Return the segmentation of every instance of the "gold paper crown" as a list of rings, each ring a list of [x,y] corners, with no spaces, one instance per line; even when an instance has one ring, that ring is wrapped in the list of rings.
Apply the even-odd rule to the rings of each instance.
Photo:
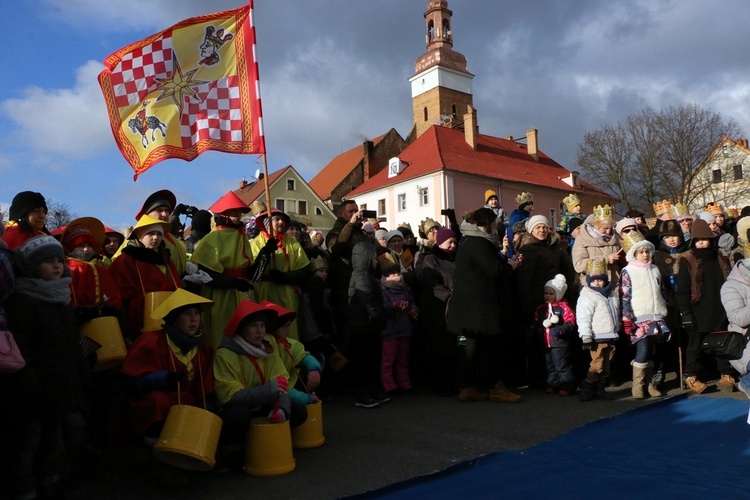
[[[515,198],[517,205],[519,206],[526,203],[533,203],[533,194],[529,192],[523,192],[518,195]]]
[[[328,262],[323,256],[319,256],[310,260],[312,269],[313,272],[318,270],[321,269],[328,269]]]
[[[723,207],[718,202],[715,202],[707,204],[706,209],[708,212],[714,215],[723,215],[724,213]]]
[[[666,212],[670,218],[675,220],[688,214],[688,210],[686,205],[681,203],[677,203],[668,207]]]
[[[653,209],[657,218],[661,217],[663,215],[667,212],[672,205],[672,201],[667,199],[660,201],[653,204]]]
[[[750,243],[747,243],[742,247],[742,252],[745,259],[750,258]]]
[[[436,222],[436,221],[429,217],[426,218],[426,219],[420,222],[420,228],[423,234],[427,235],[431,228],[436,226],[439,228],[440,224]]]
[[[631,231],[625,235],[622,239],[622,248],[627,254],[633,246],[637,243],[645,240],[645,237],[640,232],[636,230],[637,231]]]
[[[607,275],[607,263],[605,259],[601,258],[597,259],[589,260],[586,265],[586,275]]]
[[[737,208],[735,207],[732,207],[725,209],[726,216],[732,218],[739,218],[739,212]]]
[[[562,201],[566,206],[568,212],[571,212],[576,206],[580,205],[580,200],[576,194],[572,193],[565,197]]]
[[[608,205],[599,205],[594,208],[593,212],[594,216],[594,220],[597,222],[614,221],[614,212],[613,208]]]
[[[385,272],[394,268],[398,268],[400,271],[400,266],[395,257],[392,253],[386,252],[377,257],[377,261],[379,265],[381,272]]]
[[[250,205],[250,207],[251,211],[254,216],[258,216],[258,215],[263,212],[267,210],[266,205],[263,201],[257,200]]]

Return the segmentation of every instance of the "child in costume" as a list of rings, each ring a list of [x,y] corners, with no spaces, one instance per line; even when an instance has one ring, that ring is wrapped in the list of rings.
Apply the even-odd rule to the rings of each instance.
[[[666,324],[665,319],[668,313],[666,301],[664,297],[665,289],[659,268],[651,261],[655,247],[638,231],[631,231],[625,235],[622,241],[628,263],[621,273],[622,307],[622,315],[626,333],[630,335],[631,342],[636,346],[635,358],[632,362],[633,372],[632,397],[639,400],[645,397],[644,386],[651,397],[660,397],[663,395],[652,382],[653,364],[652,360],[655,344],[666,342],[670,337],[670,331]]]
[[[575,329],[575,314],[563,297],[567,289],[567,284],[564,275],[558,274],[544,285],[544,303],[538,306],[534,314],[534,322],[538,332],[543,336],[544,353],[547,372],[547,393],[552,394],[556,392],[561,396],[570,396],[575,390],[573,376],[573,369],[569,349],[569,340]]]
[[[253,417],[268,417],[273,422],[289,421],[292,428],[304,423],[307,416],[305,405],[292,401],[287,392],[289,376],[273,344],[265,338],[267,329],[277,318],[277,312],[246,299],[242,301],[225,328],[225,335],[218,348],[214,361],[217,400],[220,406],[220,415],[223,420],[222,437],[227,441],[243,440]]]
[[[312,404],[320,401],[313,391],[320,384],[322,368],[318,360],[305,350],[305,346],[299,341],[289,338],[290,323],[296,319],[297,314],[290,310],[268,301],[262,301],[261,306],[277,312],[277,318],[270,327],[271,335],[266,336],[267,340],[276,344],[276,351],[289,375],[289,386],[288,393],[291,400],[303,404]]]
[[[590,352],[591,360],[588,370],[580,388],[579,396],[582,401],[589,401],[594,398],[607,399],[606,385],[610,370],[610,365],[615,353],[615,348],[619,330],[620,308],[617,292],[609,281],[607,270],[607,262],[603,259],[595,259],[587,262],[586,269],[586,286],[582,288],[576,306],[576,314],[578,330],[583,349]]]

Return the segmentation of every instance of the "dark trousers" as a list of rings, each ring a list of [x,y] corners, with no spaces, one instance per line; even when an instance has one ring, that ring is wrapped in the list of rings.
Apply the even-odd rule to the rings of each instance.
[[[459,387],[467,387],[474,386],[480,388],[492,388],[501,378],[501,369],[499,361],[499,355],[501,348],[501,337],[497,335],[472,338],[467,338],[464,346],[459,347]]]
[[[702,358],[705,355],[701,348],[701,344],[707,332],[689,332],[687,336],[688,338],[686,353],[685,374],[691,376],[704,374],[706,368]],[[733,370],[728,360],[713,357],[716,368],[720,374],[732,374]]]
[[[549,387],[557,389],[571,390],[574,389],[573,368],[568,347],[554,347],[545,350],[544,355],[547,373],[546,382]]]

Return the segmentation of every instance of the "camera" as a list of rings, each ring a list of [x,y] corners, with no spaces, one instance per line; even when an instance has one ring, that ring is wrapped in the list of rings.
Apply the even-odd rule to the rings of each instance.
[[[188,216],[193,216],[198,210],[198,208],[194,206],[186,206],[184,209],[184,214]]]
[[[377,212],[374,210],[363,210],[362,209],[361,214],[364,219],[368,219],[377,218]]]

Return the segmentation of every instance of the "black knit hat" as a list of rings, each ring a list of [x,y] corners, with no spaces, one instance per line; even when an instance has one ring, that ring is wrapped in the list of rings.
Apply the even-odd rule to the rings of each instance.
[[[47,210],[46,200],[41,193],[29,191],[19,192],[13,199],[9,211],[9,220],[19,221],[32,210],[41,207]]]
[[[568,220],[568,234],[572,233],[575,229],[582,225],[584,221],[580,218],[575,217]]]
[[[644,213],[639,210],[635,209],[630,209],[625,215],[626,218],[635,218],[639,217],[643,218],[645,217]]]

